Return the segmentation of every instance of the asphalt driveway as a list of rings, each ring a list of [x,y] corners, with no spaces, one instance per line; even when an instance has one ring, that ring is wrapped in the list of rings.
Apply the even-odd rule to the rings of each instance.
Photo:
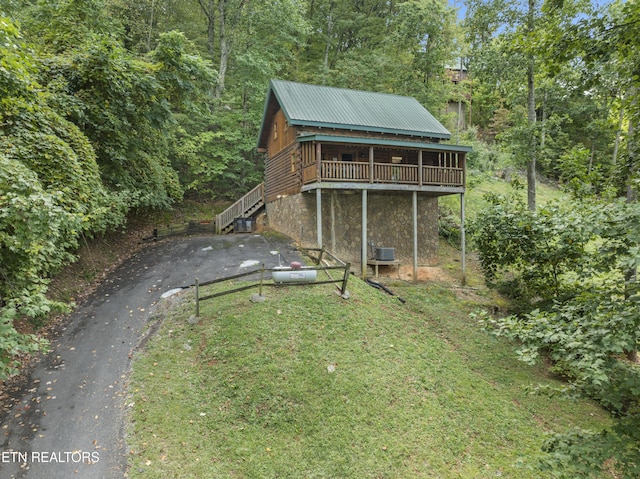
[[[101,285],[69,318],[62,334],[51,346],[51,352],[36,363],[21,398],[3,420],[0,441],[0,478],[107,479],[126,477],[126,442],[127,386],[132,356],[140,346],[145,329],[158,307],[169,300],[162,297],[168,291],[193,284],[196,277],[205,281],[246,271],[254,263],[264,263],[268,268],[300,258],[287,240],[268,239],[260,235],[243,234],[222,236],[202,236],[169,239],[149,246],[113,272]]]

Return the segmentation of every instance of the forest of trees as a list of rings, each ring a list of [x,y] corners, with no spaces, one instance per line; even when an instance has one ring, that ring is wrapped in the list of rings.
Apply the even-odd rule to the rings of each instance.
[[[18,333],[13,325],[17,317],[37,319],[64,305],[52,303],[46,295],[49,279],[72,259],[80,240],[123,226],[130,211],[169,208],[186,197],[232,200],[262,181],[263,157],[254,150],[268,82],[274,78],[414,96],[455,133],[452,142],[474,146],[467,163],[471,172],[520,171],[526,176],[527,202],[496,197],[472,227],[487,279],[515,290],[522,309],[505,319],[483,318],[489,330],[521,340],[521,358],[532,362],[539,353],[548,354],[568,380],[568,390],[598,399],[618,421],[612,430],[590,435],[582,432],[549,440],[549,468],[570,462],[586,477],[606,463],[631,477],[640,476],[640,375],[636,364],[640,323],[636,272],[640,257],[637,132],[640,115],[640,3],[636,0],[601,2],[586,0],[464,0],[464,18],[443,0],[0,0],[0,378],[15,373],[15,355],[39,349],[39,338]],[[536,201],[536,177],[555,179],[572,197],[566,204],[541,208]],[[453,100],[465,115],[465,126],[445,108]],[[466,80],[453,83],[446,71],[463,68]]]

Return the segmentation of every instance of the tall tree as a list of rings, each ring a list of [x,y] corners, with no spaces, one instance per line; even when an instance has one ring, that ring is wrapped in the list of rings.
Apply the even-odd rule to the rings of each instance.
[[[217,0],[198,0],[201,9],[206,18],[207,22],[207,50],[210,58],[213,58],[215,54],[215,33],[216,31],[215,26],[216,20],[215,16],[216,12],[215,1]]]
[[[241,18],[245,13],[244,8],[247,2],[246,0],[218,0],[219,36],[220,53],[219,54],[220,59],[218,71],[218,77],[215,90],[215,97],[220,98],[224,91],[226,78],[230,57],[234,43],[234,29],[239,25]]]
[[[471,68],[475,78],[491,91],[492,87],[498,94],[499,104],[494,105],[495,110],[503,106],[513,112],[524,106],[528,125],[523,125],[516,120],[513,126],[518,129],[509,135],[513,146],[520,145],[516,154],[525,160],[527,174],[528,208],[536,209],[536,175],[541,146],[541,132],[545,131],[545,125],[540,125],[540,117],[544,116],[545,122],[548,118],[546,100],[543,105],[536,101],[536,88],[547,78],[555,76],[558,69],[543,68],[545,64],[551,62],[556,68],[559,64],[550,54],[553,50],[548,46],[562,36],[588,9],[588,5],[575,1],[558,2],[554,0],[542,2],[534,0],[469,0],[467,17],[465,22],[471,47]]]
[[[537,117],[536,110],[535,87],[535,54],[530,49],[527,53],[527,117],[531,134],[530,151],[527,163],[527,191],[528,207],[531,211],[536,209],[536,180],[537,140],[535,133],[535,126]],[[526,26],[526,38],[530,39],[534,38],[535,28],[536,4],[535,0],[528,0],[528,4]]]

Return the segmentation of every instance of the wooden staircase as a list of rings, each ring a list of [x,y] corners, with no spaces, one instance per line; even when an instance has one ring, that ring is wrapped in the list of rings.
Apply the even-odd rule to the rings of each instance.
[[[216,216],[215,222],[217,234],[227,234],[233,232],[234,226],[234,220],[237,218],[244,218],[251,217],[265,205],[264,183],[261,183],[224,211]]]

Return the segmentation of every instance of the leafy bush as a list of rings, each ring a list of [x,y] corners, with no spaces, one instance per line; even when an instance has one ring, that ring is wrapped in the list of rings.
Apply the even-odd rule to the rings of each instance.
[[[565,276],[570,272],[581,270],[587,266],[584,262],[587,245],[595,236],[581,216],[579,210],[574,208],[566,209],[560,204],[552,203],[535,212],[529,211],[520,196],[512,195],[505,197],[498,195],[486,195],[490,206],[474,220],[470,222],[470,231],[472,239],[478,250],[481,264],[489,281],[509,281],[511,285],[523,299],[530,301],[537,300],[548,301],[560,299],[569,292],[565,290],[570,286],[565,280]]]
[[[41,318],[62,305],[48,300],[45,296],[50,276],[74,258],[72,252],[77,246],[79,234],[103,231],[123,221],[125,208],[117,195],[110,195],[103,187],[93,147],[79,129],[56,112],[48,103],[53,97],[34,80],[31,54],[20,38],[18,31],[8,20],[0,18],[0,37],[5,41],[0,44],[0,167],[0,379],[14,373],[15,355],[36,350],[42,346],[35,336],[19,334],[13,323],[18,318]]]
[[[0,154],[0,279],[0,365],[0,379],[14,372],[13,359],[17,354],[35,351],[42,345],[32,336],[18,333],[12,323],[17,314],[32,318],[36,318],[46,314],[56,305],[45,298],[48,275],[73,257],[67,251],[76,244],[73,232],[81,227],[81,218],[69,212],[60,204],[60,194],[47,192],[41,186],[36,174],[17,161],[8,159]]]
[[[32,335],[19,333],[15,328],[13,322],[16,313],[14,309],[10,308],[0,308],[0,379],[4,379],[18,372],[19,363],[16,359],[19,355],[31,353],[47,348],[47,342]]]
[[[554,437],[545,446],[551,454],[547,466],[556,467],[568,460],[572,465],[572,471],[597,475],[604,462],[610,461],[629,478],[637,477],[640,455],[637,445],[640,428],[640,368],[635,358],[640,341],[639,289],[635,274],[640,261],[640,204],[617,201],[571,201],[532,212],[514,198],[492,197],[490,208],[473,223],[474,237],[487,277],[495,282],[510,277],[518,286],[518,290],[533,310],[522,314],[496,319],[484,314],[480,317],[485,328],[496,335],[519,340],[518,356],[524,361],[533,364],[541,353],[551,359],[555,372],[569,379],[570,390],[596,399],[617,418],[614,428],[595,434],[578,433]],[[607,445],[606,453],[597,449]]]

